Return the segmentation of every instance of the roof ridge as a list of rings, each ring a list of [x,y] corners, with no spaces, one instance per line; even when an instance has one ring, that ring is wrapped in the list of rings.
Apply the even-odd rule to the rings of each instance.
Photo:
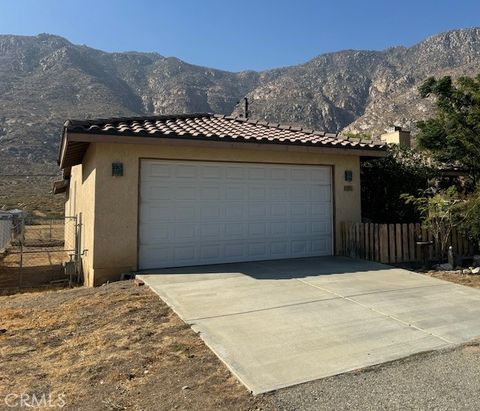
[[[142,116],[124,116],[118,117],[98,118],[78,120],[79,119],[69,119],[65,121],[64,126],[66,127],[70,126],[93,125],[112,123],[126,122],[139,121],[153,121],[175,119],[184,119],[204,117],[211,117],[216,116],[212,113],[208,112],[199,112],[195,113],[169,114],[162,115]]]
[[[305,127],[292,124],[275,122],[271,121],[263,120],[257,120],[249,118],[246,118],[242,116],[238,116],[214,114],[214,117],[237,121],[241,122],[245,122],[256,125],[283,130],[288,130],[294,132],[301,132],[305,134],[314,134],[323,135],[334,138],[342,136],[341,134],[313,128],[311,127]]]

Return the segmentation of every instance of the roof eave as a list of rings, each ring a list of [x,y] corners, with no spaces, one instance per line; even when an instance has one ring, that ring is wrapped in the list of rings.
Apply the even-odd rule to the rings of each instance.
[[[314,144],[306,142],[298,143],[289,141],[279,142],[274,142],[266,140],[250,140],[246,141],[231,138],[219,137],[194,136],[164,135],[133,135],[130,133],[85,133],[65,132],[62,141],[62,149],[59,161],[60,168],[67,169],[82,162],[83,156],[87,149],[90,143],[135,144],[163,145],[166,144],[201,144],[199,145],[212,144],[216,145],[223,144],[234,145],[235,147],[248,146],[252,146],[275,149],[287,148],[294,149],[305,149],[317,151],[332,152],[345,154],[356,155],[363,157],[383,157],[387,154],[384,146],[358,145],[349,147],[337,144]]]

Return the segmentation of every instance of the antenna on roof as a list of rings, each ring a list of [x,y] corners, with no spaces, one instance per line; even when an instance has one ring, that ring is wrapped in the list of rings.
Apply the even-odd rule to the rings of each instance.
[[[249,116],[249,109],[248,111],[249,104],[247,96],[246,98],[245,96],[243,100],[244,104],[244,109],[243,116],[244,118],[248,118]]]

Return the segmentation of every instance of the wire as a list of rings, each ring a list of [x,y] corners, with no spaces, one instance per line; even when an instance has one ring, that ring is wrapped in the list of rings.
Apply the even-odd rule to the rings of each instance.
[[[0,177],[61,177],[61,175],[57,174],[0,174]]]

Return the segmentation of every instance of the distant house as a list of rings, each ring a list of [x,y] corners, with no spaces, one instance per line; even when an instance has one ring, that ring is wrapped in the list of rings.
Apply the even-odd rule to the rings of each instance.
[[[54,191],[66,193],[65,212],[67,216],[81,216],[82,226],[83,271],[86,285],[95,285],[120,278],[120,273],[154,268],[329,255],[340,249],[340,221],[361,221],[360,196],[360,158],[384,156],[385,144],[379,141],[362,141],[345,139],[336,135],[304,128],[213,114],[192,114],[138,118],[117,118],[81,121],[71,120],[65,123],[58,160],[65,179],[55,183]]]

